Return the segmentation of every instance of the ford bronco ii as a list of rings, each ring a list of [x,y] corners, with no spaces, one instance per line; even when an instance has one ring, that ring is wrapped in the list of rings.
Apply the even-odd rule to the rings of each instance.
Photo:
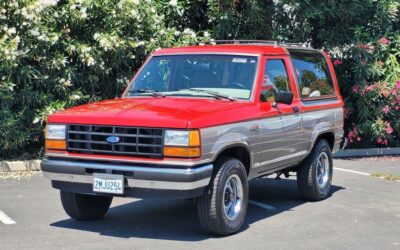
[[[58,112],[49,117],[46,132],[46,153],[41,165],[45,177],[51,180],[52,186],[60,191],[62,205],[68,215],[77,220],[91,220],[100,218],[107,212],[114,196],[122,197],[195,199],[201,226],[209,233],[223,235],[235,233],[241,228],[246,216],[249,192],[248,182],[252,179],[277,173],[286,175],[291,171],[297,173],[297,181],[300,194],[307,199],[316,201],[326,198],[330,192],[332,177],[332,153],[338,149],[343,133],[343,104],[333,66],[327,54],[320,50],[288,44],[236,41],[208,45],[162,49],[154,52],[133,78],[120,98],[82,105]]]

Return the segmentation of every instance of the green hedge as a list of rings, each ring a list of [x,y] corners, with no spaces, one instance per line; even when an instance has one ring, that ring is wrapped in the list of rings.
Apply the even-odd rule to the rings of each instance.
[[[57,110],[83,103],[118,96],[149,53],[158,48],[192,44],[212,38],[219,39],[269,39],[302,42],[310,42],[314,47],[326,49],[334,59],[347,108],[346,135],[352,142],[350,147],[400,146],[399,102],[400,76],[399,56],[400,52],[399,14],[399,4],[397,0],[354,0],[301,1],[287,0],[274,1],[248,0],[208,0],[165,1],[157,0],[40,0],[0,1],[0,159],[33,158],[42,155],[43,136],[42,129],[47,116]]]

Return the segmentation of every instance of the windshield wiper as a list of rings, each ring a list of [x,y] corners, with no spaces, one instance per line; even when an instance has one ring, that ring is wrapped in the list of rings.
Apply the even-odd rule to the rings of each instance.
[[[153,96],[166,97],[166,95],[161,93],[157,90],[145,89],[132,89],[134,90],[129,90],[128,92],[129,94],[136,93],[149,93]]]
[[[196,92],[205,93],[206,93],[215,97],[219,99],[227,99],[231,101],[235,101],[236,99],[232,97],[220,94],[220,93],[212,91],[202,89],[192,88],[188,88],[186,89],[181,89],[178,91],[187,90]]]

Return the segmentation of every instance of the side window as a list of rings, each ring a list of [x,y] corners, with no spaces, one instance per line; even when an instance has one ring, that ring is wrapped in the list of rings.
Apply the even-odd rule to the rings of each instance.
[[[283,60],[279,59],[269,59],[266,63],[263,84],[262,89],[264,94],[268,102],[274,102],[276,93],[280,91],[291,91],[290,88],[289,80],[286,68]]]
[[[290,50],[290,52],[296,73],[299,86],[300,92],[302,99],[313,99],[335,97],[335,92],[332,79],[325,59],[321,53],[312,51],[311,52],[305,51],[300,51]]]

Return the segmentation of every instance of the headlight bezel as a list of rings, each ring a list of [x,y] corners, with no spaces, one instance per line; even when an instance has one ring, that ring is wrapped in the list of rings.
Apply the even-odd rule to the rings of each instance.
[[[198,130],[178,130],[167,129],[164,133],[164,146],[170,146],[185,147],[200,146],[200,135]]]
[[[168,129],[164,131],[164,156],[168,157],[189,158],[196,158],[200,157],[201,153],[201,147],[200,130],[180,130]]]

